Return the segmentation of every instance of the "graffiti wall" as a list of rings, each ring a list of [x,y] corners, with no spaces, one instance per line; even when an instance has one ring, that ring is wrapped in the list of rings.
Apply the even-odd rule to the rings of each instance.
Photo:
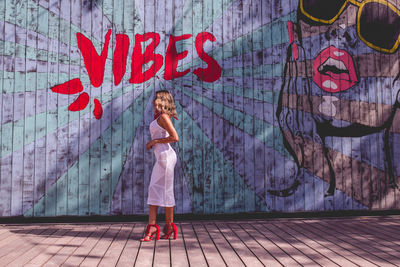
[[[0,5],[0,216],[125,215],[147,213],[147,190],[155,158],[152,151],[146,151],[145,144],[150,140],[149,125],[153,118],[152,101],[156,90],[168,89],[175,98],[178,116],[174,123],[181,140],[173,145],[178,155],[174,188],[177,213],[213,214],[245,212],[359,210],[400,209],[399,177],[400,173],[400,1],[396,0],[286,0],[172,0],[1,0]]]

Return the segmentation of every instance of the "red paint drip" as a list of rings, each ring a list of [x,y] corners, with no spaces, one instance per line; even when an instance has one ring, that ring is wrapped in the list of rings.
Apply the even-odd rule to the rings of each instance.
[[[78,97],[73,103],[69,105],[68,109],[71,111],[79,111],[85,109],[89,102],[89,96],[87,93],[83,93],[78,96]]]
[[[212,41],[213,42],[217,39],[210,33],[206,32],[202,32],[196,36],[195,45],[196,50],[200,58],[208,64],[207,68],[199,68],[193,71],[193,73],[199,77],[202,80],[206,82],[213,82],[219,79],[221,75],[221,68],[217,61],[211,57],[206,53],[205,52],[203,48],[203,44],[208,40]]]
[[[65,94],[75,94],[80,92],[83,91],[83,87],[81,82],[79,78],[74,78],[76,79],[71,80],[59,85],[57,85],[51,88],[52,91],[56,93]]]
[[[129,38],[127,35],[123,34],[117,34],[116,37],[116,45],[114,53],[113,62],[113,66],[114,84],[117,85],[120,83],[126,71],[126,67],[127,57],[129,46]]]
[[[95,106],[94,109],[93,113],[96,119],[101,119],[103,112],[102,106],[99,100],[95,98],[94,101]]]
[[[77,38],[78,47],[80,50],[84,60],[85,66],[88,72],[91,83],[94,87],[99,87],[102,83],[104,75],[105,63],[108,51],[108,47],[111,33],[111,28],[107,33],[105,39],[105,43],[100,56],[98,54],[91,41],[82,34],[78,33],[76,34]]]

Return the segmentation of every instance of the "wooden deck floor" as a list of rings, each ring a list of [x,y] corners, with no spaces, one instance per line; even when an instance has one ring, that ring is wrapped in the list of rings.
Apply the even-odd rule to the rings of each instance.
[[[142,243],[138,241],[142,236],[145,227],[144,223],[47,224],[0,225],[0,266],[168,266],[283,266],[400,266],[400,216],[378,217],[327,218],[323,219],[282,219],[239,221],[196,221],[177,223],[179,231],[178,239]]]

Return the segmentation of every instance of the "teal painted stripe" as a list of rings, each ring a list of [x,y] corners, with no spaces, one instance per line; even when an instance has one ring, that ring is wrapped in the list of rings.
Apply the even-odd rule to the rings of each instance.
[[[101,47],[104,40],[99,40],[92,36],[91,32],[87,32],[82,28],[80,28],[51,11],[45,8],[38,4],[39,22],[37,29],[30,29],[28,25],[28,29],[33,30],[43,35],[52,39],[57,40],[65,44],[69,44],[70,40],[69,36],[65,36],[61,34],[58,34],[58,24],[62,28],[71,28],[71,34],[74,38],[71,39],[75,41],[75,47],[77,47],[76,40],[76,33],[80,32],[89,38],[90,38],[95,48],[99,50],[96,51],[100,51],[100,47]],[[47,27],[51,25],[57,26],[57,29],[54,29],[54,31],[47,31]],[[17,23],[15,24],[22,27],[22,26]],[[40,19],[41,16],[44,19]]]
[[[112,20],[111,20],[114,26],[118,32],[123,32],[124,14],[124,8],[125,8],[124,4],[124,0],[114,0],[113,2],[113,6],[111,6],[111,9],[107,10],[103,5],[103,12],[110,11],[108,12],[112,12]]]
[[[233,57],[268,48],[288,42],[287,25],[287,21],[294,21],[296,18],[296,11],[289,14],[262,26],[254,31],[239,37],[216,48],[207,53],[216,60],[219,61]],[[181,70],[200,65],[203,61],[199,58],[196,58],[191,62],[180,66],[176,69]],[[253,45],[242,45],[247,42],[251,42]]]
[[[84,34],[89,38],[90,38],[95,48],[99,51],[101,50],[104,40],[99,40],[92,36],[90,32],[86,32],[82,29],[72,24],[68,21],[31,0],[27,3],[39,6],[38,7],[38,23],[37,25],[29,23],[23,23],[23,20],[15,20],[14,17],[13,10],[18,7],[13,4],[7,5],[6,11],[5,21],[17,26],[31,30],[41,34],[51,40],[55,40],[61,43],[65,44],[70,45],[77,48],[76,37],[76,33],[80,32]],[[66,34],[59,34],[59,27],[62,29],[70,28],[71,34],[65,35]],[[72,44],[69,43],[72,39]],[[70,38],[71,35],[74,38]]]
[[[135,5],[136,1],[127,0],[123,0],[123,20],[124,18],[122,25],[123,33],[127,34],[132,42],[133,42],[134,38],[134,33],[137,32],[142,32],[143,30],[143,22],[141,21]]]
[[[286,150],[282,142],[282,134],[279,128],[272,125],[264,121],[246,114],[240,111],[226,106],[221,103],[216,102],[205,97],[200,96],[192,92],[190,92],[183,87],[176,84],[175,88],[181,91],[185,94],[198,102],[209,109],[214,113],[228,121],[238,128],[250,135],[253,136],[271,148],[273,148],[284,156],[291,158],[290,154]],[[246,125],[252,125],[253,120],[256,125],[261,126],[256,128],[250,127],[246,127]]]
[[[212,177],[214,184],[224,184],[224,179],[232,179],[242,187],[246,196],[253,196],[261,207],[263,211],[269,211],[263,199],[256,195],[254,191],[246,184],[241,176],[235,172],[233,166],[225,160],[223,154],[214,146],[212,142],[202,131],[180,104],[176,102],[177,112],[182,118],[179,123],[184,123],[184,127],[189,127],[191,135],[185,134],[185,130],[178,126],[176,127],[178,134],[181,138],[178,144],[179,148],[178,151],[180,158],[184,160],[182,165],[188,180],[187,183],[190,188],[196,185],[200,186],[192,195],[192,203],[203,203],[204,197],[201,191],[203,189],[201,186],[204,182],[204,177]],[[243,212],[244,203],[236,203],[234,196],[234,187],[225,187],[223,188],[213,188],[214,192],[221,190],[233,194],[233,198],[228,199],[224,199],[225,207],[224,213]],[[214,209],[210,209],[208,205],[193,207],[195,213],[215,213]],[[203,161],[202,155],[205,155],[211,151],[214,151],[214,161]],[[214,168],[226,170],[223,172],[216,172],[220,175],[215,175]],[[188,152],[193,151],[188,156],[186,152]],[[192,154],[196,151],[200,151],[200,153]],[[201,143],[197,143],[196,140],[201,140]],[[234,184],[234,182],[229,184]]]
[[[52,86],[66,82],[74,78],[74,75],[67,73],[52,73],[22,72],[10,72],[4,71],[3,74],[4,84],[2,92],[5,93],[20,93],[32,91],[36,91],[37,88],[42,89],[47,89]],[[90,81],[87,75],[83,75],[80,77],[82,84],[90,84]],[[104,81],[105,82],[111,83],[111,80],[105,78]],[[48,83],[51,81],[52,85]]]
[[[259,66],[250,66],[242,67],[227,69],[222,69],[222,77],[238,77],[249,78],[247,77],[256,78],[263,78],[282,77],[282,76],[284,65],[283,63],[275,63],[273,64],[267,64]]]
[[[71,60],[70,55],[64,54],[65,51],[61,51],[58,53],[42,49],[38,49],[28,46],[17,43],[5,41],[0,41],[0,49],[3,50],[2,55],[7,56],[12,56],[18,58],[35,60],[47,62],[62,63],[71,65],[80,66],[84,67],[84,64],[80,57]],[[47,56],[52,57],[58,57],[60,61],[50,61]]]
[[[27,145],[39,139],[60,127],[78,119],[85,114],[91,112],[93,103],[92,98],[89,104],[84,110],[77,112],[72,112],[68,110],[68,106],[59,107],[57,109],[37,114],[36,115],[20,119],[20,120],[3,124],[0,133],[4,135],[12,132],[15,127],[23,127],[25,124],[25,134],[24,145]],[[5,157],[22,148],[23,147],[22,143],[17,144],[13,144],[11,139],[7,138],[3,138],[1,142],[1,158]],[[131,86],[127,88],[123,88],[105,93],[98,97],[101,101],[103,105],[109,102],[113,99],[131,91],[137,87]],[[48,120],[47,127],[35,128],[35,122]]]
[[[190,33],[194,36],[203,31],[211,25],[217,18],[221,16],[226,9],[232,5],[236,1],[230,0],[206,0],[202,1],[185,1],[185,2],[181,16],[175,23],[174,26],[169,34],[178,34],[182,32],[182,29],[184,29],[184,33]],[[222,7],[219,9],[214,9],[213,12],[197,12],[203,9],[203,6],[214,6],[212,5]],[[184,27],[187,25],[191,25],[193,27]],[[197,21],[202,23],[192,23]],[[187,44],[193,44],[193,41]],[[188,24],[188,19],[190,21]]]
[[[265,90],[259,90],[252,88],[242,87],[229,85],[225,85],[220,83],[206,83],[196,80],[190,81],[183,78],[183,84],[191,86],[193,85],[208,89],[217,91],[222,93],[222,92],[245,98],[257,100],[272,104],[278,104],[279,92],[275,91]]]
[[[78,184],[89,185],[84,187],[89,190],[89,194],[88,199],[84,198],[79,198],[79,200],[89,201],[89,214],[108,214],[110,209],[112,194],[109,195],[107,199],[100,199],[99,185],[105,188],[110,185],[109,192],[114,192],[119,178],[122,171],[123,164],[113,164],[113,168],[108,172],[101,172],[100,167],[103,159],[111,158],[112,161],[122,158],[125,162],[127,153],[130,148],[135,136],[137,129],[143,118],[144,106],[148,101],[154,86],[150,86],[144,90],[144,99],[139,95],[126,111],[108,127],[96,141],[91,145],[89,149],[79,156],[79,160],[74,163],[70,169],[57,180],[57,181],[35,205],[32,209],[46,210],[46,211],[55,209],[47,206],[52,205],[56,205],[61,201],[66,201],[63,199],[57,199],[55,192],[60,196],[64,197],[68,194],[62,193],[68,188],[60,186],[65,183],[72,173],[79,173],[83,170],[79,170],[79,163],[87,162],[90,167],[90,178],[89,182],[80,180]],[[131,135],[124,137],[123,141],[120,145],[122,149],[118,149],[118,144],[103,146],[106,140],[112,139],[112,135],[119,135],[123,132]],[[75,212],[73,214],[80,214],[78,209],[80,203],[73,202],[77,206],[73,207],[69,206],[67,210]],[[46,214],[47,216],[66,215],[68,214]],[[32,214],[32,211],[26,211],[25,216]],[[127,131],[123,128],[129,128],[131,131]],[[116,128],[115,125],[122,125]],[[106,202],[101,205],[100,202]],[[75,183],[79,180],[75,179]],[[83,202],[83,206],[87,205]]]
[[[100,2],[92,2],[92,4],[96,6],[102,13],[104,17],[105,17],[113,24],[113,28],[117,28],[117,30],[119,30],[119,26],[114,22],[116,22],[116,18],[113,18],[113,1],[111,0],[104,0]],[[121,5],[120,4],[119,9],[123,9],[123,6]],[[117,1],[119,0],[114,0]]]
[[[135,5],[135,1],[127,0],[103,0],[100,4],[96,3],[96,4],[102,12],[104,16],[110,20],[118,33],[123,33],[129,36],[131,41],[133,40],[135,31],[136,33],[143,32],[143,24],[137,11]]]
[[[83,85],[91,85],[89,77],[85,74],[77,73],[64,73],[60,72],[56,73],[45,72],[47,73],[35,72],[11,72],[3,71],[4,84],[2,92],[4,93],[23,92],[35,91],[37,90],[48,89],[53,86],[63,83],[75,78],[78,74]],[[113,76],[106,75],[112,67],[112,65],[110,66],[106,66],[105,71],[105,75],[103,79],[103,85],[110,84],[114,82]],[[128,81],[130,77],[130,73],[125,73],[124,78],[125,81]],[[11,86],[15,83],[15,87]],[[25,86],[29,83],[29,87]],[[57,60],[55,57],[53,60]],[[25,84],[25,80],[28,82]]]

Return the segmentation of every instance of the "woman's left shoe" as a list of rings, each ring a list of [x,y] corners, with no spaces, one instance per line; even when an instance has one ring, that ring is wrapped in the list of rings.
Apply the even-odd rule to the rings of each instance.
[[[164,229],[163,228],[164,235],[160,237],[163,239],[169,239],[171,236],[173,232],[174,234],[174,238],[176,241],[177,237],[177,231],[178,233],[177,226],[172,222],[169,224],[165,224]]]
[[[146,242],[151,241],[153,238],[155,234],[158,241],[160,237],[160,229],[158,225],[156,224],[148,224],[146,230],[145,235],[146,236],[139,241]],[[152,229],[154,230],[152,231],[151,231]],[[154,229],[155,228],[155,231]]]

